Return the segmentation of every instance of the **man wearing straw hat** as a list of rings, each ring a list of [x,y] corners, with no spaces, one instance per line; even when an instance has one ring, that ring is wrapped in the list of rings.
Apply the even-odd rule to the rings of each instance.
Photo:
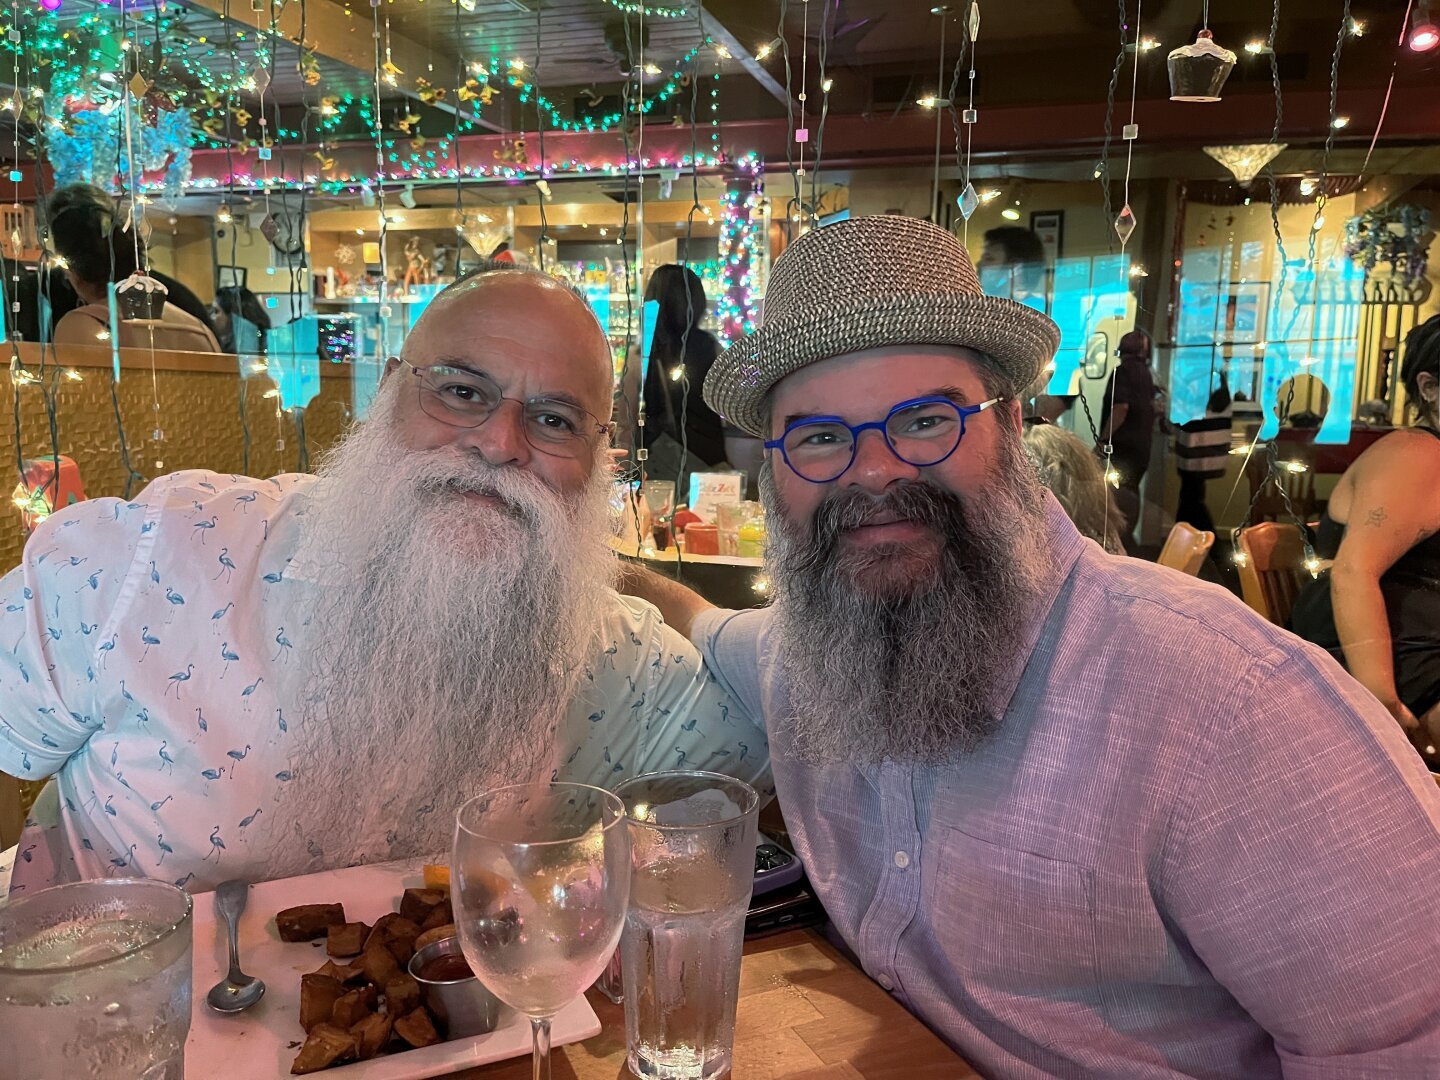
[[[874,216],[828,226],[799,239],[773,267],[762,328],[720,356],[705,385],[706,400],[730,422],[767,440],[762,489],[769,520],[773,607],[740,613],[711,610],[674,587],[646,586],[701,647],[713,672],[769,725],[775,781],[793,838],[835,928],[869,973],[988,1077],[1440,1077],[1440,939],[1432,914],[1440,886],[1440,792],[1386,711],[1324,654],[1261,620],[1223,590],[1138,561],[1111,557],[1080,535],[1039,482],[1022,449],[1016,391],[1030,385],[1058,346],[1058,329],[1043,313],[981,293],[968,255],[951,234],[916,219]]]

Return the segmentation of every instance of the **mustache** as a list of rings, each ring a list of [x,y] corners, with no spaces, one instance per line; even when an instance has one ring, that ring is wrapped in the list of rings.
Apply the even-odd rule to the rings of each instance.
[[[973,527],[962,500],[952,493],[924,482],[909,482],[889,488],[882,495],[874,495],[857,489],[833,495],[818,507],[812,518],[811,534],[805,555],[795,570],[812,569],[828,563],[838,549],[840,538],[844,533],[880,520],[911,521],[930,527],[948,542],[961,540],[973,534]]]
[[[524,469],[505,466],[496,466],[453,449],[408,453],[405,465],[406,478],[423,494],[434,498],[472,494],[489,496],[499,500],[504,514],[528,524],[539,525],[547,508],[565,500]]]

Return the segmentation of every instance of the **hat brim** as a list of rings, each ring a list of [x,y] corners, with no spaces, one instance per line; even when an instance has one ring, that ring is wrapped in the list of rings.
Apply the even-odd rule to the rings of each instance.
[[[1020,393],[1036,380],[1059,346],[1060,330],[1046,314],[1007,298],[948,293],[900,297],[877,306],[873,301],[850,306],[840,305],[767,322],[719,355],[703,386],[705,402],[719,415],[753,436],[768,438],[766,398],[773,386],[789,375],[817,361],[876,348],[900,345],[955,345],[980,352]]]

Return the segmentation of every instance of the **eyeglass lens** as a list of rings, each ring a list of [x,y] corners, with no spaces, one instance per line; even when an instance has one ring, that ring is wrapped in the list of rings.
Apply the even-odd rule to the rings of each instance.
[[[900,460],[918,467],[934,465],[948,457],[957,448],[965,429],[964,417],[957,406],[948,402],[926,401],[895,410],[884,423],[884,437],[891,450]],[[855,453],[855,437],[850,427],[838,422],[813,421],[795,425],[785,436],[783,446],[787,463],[803,478],[816,482],[827,482],[837,478],[849,468]]]
[[[422,410],[433,418],[453,426],[478,427],[492,415],[504,399],[500,386],[487,376],[445,365],[433,365],[418,369]],[[550,398],[538,397],[523,401],[524,430],[529,441],[542,451],[580,453],[596,423],[586,411],[570,403]]]

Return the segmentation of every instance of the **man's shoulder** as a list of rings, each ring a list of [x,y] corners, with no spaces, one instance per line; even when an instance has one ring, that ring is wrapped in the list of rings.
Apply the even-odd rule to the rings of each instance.
[[[209,470],[195,469],[171,473],[153,480],[134,500],[161,509],[178,508],[192,511],[198,501],[202,506],[211,503],[221,504],[254,494],[257,501],[275,502],[290,494],[307,489],[316,478],[307,474],[289,473],[263,479],[234,474],[217,473]]]
[[[273,528],[275,519],[296,496],[304,493],[316,479],[304,474],[283,474],[265,479],[201,470],[185,470],[156,478],[132,500],[145,507],[148,520],[163,530],[178,520],[196,524],[202,521],[244,529],[244,523],[252,521],[257,531],[268,518]]]
[[[754,609],[737,609],[711,608],[697,615],[692,626],[691,637],[707,652],[718,657],[720,653],[733,657],[753,657],[756,663],[773,655],[773,650],[761,644],[772,631],[774,616],[773,607]]]
[[[1085,620],[1088,633],[1102,627],[1106,634],[1123,641],[1128,655],[1135,660],[1149,653],[1173,654],[1220,649],[1274,668],[1293,656],[1303,643],[1264,618],[1223,587],[1156,564],[1087,548],[1074,568],[1071,609]]]

